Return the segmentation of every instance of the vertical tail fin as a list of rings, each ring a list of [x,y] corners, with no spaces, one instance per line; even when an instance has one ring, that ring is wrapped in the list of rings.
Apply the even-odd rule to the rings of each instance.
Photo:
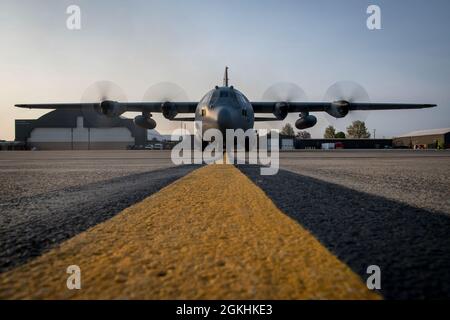
[[[224,77],[223,81],[223,85],[226,87],[228,87],[229,82],[228,73],[228,66],[226,66],[225,69]]]

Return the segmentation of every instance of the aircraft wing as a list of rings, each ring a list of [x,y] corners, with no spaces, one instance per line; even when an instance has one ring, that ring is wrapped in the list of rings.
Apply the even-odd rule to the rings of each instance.
[[[120,102],[110,101],[115,103],[117,107],[124,108],[125,112],[127,111],[140,112],[163,112],[164,106],[166,104],[168,104],[178,112],[176,113],[194,113],[197,106],[198,102]],[[102,103],[51,103],[47,104],[16,104],[15,107],[34,109],[44,109],[67,110],[78,110],[96,108],[100,107]],[[109,102],[108,100],[103,102]]]
[[[413,109],[418,109],[435,107],[435,104],[414,104],[392,103],[368,103],[346,102],[349,111],[360,110],[364,110],[368,111],[375,110],[390,110]],[[331,109],[335,103],[331,102],[281,102],[286,104],[288,112],[325,112]],[[251,102],[255,113],[273,113],[276,107],[279,102]]]

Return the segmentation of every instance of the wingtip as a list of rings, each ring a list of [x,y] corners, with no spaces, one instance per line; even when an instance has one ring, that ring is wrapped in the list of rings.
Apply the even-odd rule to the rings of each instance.
[[[25,104],[15,104],[15,107],[22,108],[24,108],[33,109],[29,106],[31,105]]]

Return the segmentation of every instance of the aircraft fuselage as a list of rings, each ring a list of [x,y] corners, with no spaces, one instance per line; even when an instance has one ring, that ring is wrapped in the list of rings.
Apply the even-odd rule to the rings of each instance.
[[[243,129],[244,131],[254,127],[254,112],[251,104],[247,98],[239,91],[232,87],[223,87],[217,87],[206,94],[200,101],[196,109],[195,116],[196,123],[202,123],[202,134],[209,129],[219,129],[225,137],[226,129]]]

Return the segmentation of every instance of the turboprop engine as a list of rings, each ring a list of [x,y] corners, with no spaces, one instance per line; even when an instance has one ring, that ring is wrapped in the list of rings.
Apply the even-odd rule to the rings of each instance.
[[[332,116],[336,118],[342,118],[346,116],[348,114],[349,110],[349,102],[344,100],[340,100],[338,101],[332,102],[330,108],[326,110],[327,113]]]
[[[99,113],[109,117],[117,117],[123,114],[126,110],[126,108],[120,103],[116,101],[106,100],[104,101],[103,101],[95,107],[95,110]]]

